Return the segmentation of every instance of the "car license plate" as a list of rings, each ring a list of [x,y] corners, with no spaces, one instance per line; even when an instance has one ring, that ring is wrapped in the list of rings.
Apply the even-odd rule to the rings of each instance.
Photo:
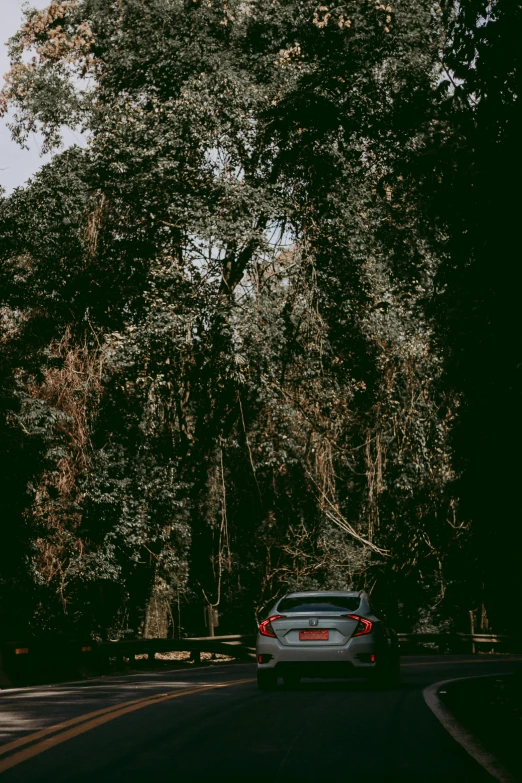
[[[307,641],[311,640],[316,641],[327,641],[329,638],[329,630],[299,630],[299,641]]]

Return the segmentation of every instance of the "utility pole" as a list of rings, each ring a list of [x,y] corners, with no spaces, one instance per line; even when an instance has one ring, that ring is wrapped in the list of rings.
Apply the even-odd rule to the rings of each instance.
[[[469,612],[470,616],[470,622],[471,634],[474,635],[475,631],[475,617],[474,610],[470,610]],[[473,655],[476,651],[475,641],[473,639],[472,641],[472,647],[471,651]]]

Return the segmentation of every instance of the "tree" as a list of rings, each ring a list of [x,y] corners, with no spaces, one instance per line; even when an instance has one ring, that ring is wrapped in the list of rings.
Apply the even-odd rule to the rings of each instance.
[[[444,602],[447,561],[464,533],[453,526],[452,468],[447,438],[455,408],[454,395],[441,389],[441,353],[422,300],[431,295],[439,261],[442,228],[431,229],[415,174],[441,113],[439,52],[446,42],[447,18],[428,3],[397,2],[394,7],[352,1],[334,8],[301,0],[290,3],[184,3],[179,0],[125,0],[114,7],[100,0],[54,0],[44,12],[27,11],[26,23],[10,45],[13,65],[3,92],[4,105],[15,106],[14,133],[21,142],[35,126],[43,131],[48,149],[57,147],[61,124],[81,125],[90,138],[86,148],[56,156],[27,189],[2,202],[2,260],[15,282],[25,270],[30,285],[10,287],[4,303],[11,319],[20,311],[28,323],[42,317],[46,327],[26,356],[13,353],[17,335],[9,333],[9,384],[19,378],[26,398],[44,411],[43,433],[18,419],[36,453],[32,474],[37,491],[19,511],[29,525],[28,546],[34,546],[36,527],[60,508],[59,540],[52,551],[59,565],[47,583],[75,619],[99,634],[130,624],[152,628],[146,609],[161,593],[165,628],[173,595],[236,607],[245,625],[276,595],[294,585],[345,587],[366,581],[396,606],[406,595],[405,622],[414,623],[421,603]],[[4,421],[13,421],[14,401],[4,401]],[[33,557],[36,579],[45,582],[42,563]],[[73,394],[75,373],[85,373],[79,393]],[[49,525],[41,536],[44,548],[54,536]]]
[[[445,56],[452,84],[453,131],[437,163],[438,184],[431,219],[443,225],[448,238],[446,259],[440,271],[435,305],[447,352],[446,384],[462,393],[463,403],[454,436],[456,463],[460,478],[454,492],[461,498],[461,517],[472,520],[472,553],[476,563],[473,601],[475,608],[484,601],[496,630],[512,630],[521,585],[517,556],[522,542],[517,488],[520,469],[521,397],[520,367],[522,354],[518,318],[518,220],[516,184],[521,172],[522,158],[519,146],[521,77],[519,37],[522,23],[522,4],[470,2],[462,5],[451,30],[451,43]],[[505,598],[499,601],[499,589]]]

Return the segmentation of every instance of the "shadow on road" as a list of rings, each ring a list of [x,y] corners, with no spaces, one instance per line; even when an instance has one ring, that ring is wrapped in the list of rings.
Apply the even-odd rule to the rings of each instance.
[[[300,691],[306,692],[319,691],[325,692],[332,691],[340,691],[361,692],[368,691],[372,692],[395,691],[409,691],[417,689],[418,685],[414,683],[406,683],[402,682],[391,686],[383,686],[376,683],[365,681],[329,680],[315,680],[303,678],[302,683],[296,683],[279,685],[277,690],[278,692],[293,691],[291,692]]]

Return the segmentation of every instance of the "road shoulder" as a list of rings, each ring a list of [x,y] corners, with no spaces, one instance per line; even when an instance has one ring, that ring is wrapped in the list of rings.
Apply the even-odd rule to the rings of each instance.
[[[475,689],[483,680],[499,679],[499,675],[484,675],[479,677],[470,677],[445,680],[431,684],[423,690],[424,701],[449,734],[495,779],[502,783],[516,783],[519,779],[492,750],[476,733],[471,731],[469,722],[463,723],[459,709],[458,716],[444,699],[450,690],[455,697],[455,691],[463,687]],[[490,722],[492,717],[486,714],[485,705],[483,705],[484,709],[475,717],[482,720],[483,724]],[[450,703],[454,706],[457,699],[453,698]]]

